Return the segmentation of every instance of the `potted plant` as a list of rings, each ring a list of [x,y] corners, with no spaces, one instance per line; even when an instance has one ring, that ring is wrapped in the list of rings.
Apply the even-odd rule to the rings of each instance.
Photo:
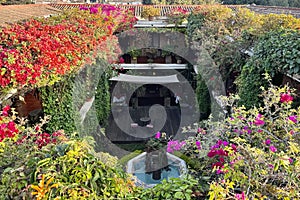
[[[141,17],[147,19],[147,17],[149,21],[152,21],[154,18],[155,17],[160,15],[160,9],[152,6],[146,6],[148,7],[144,7],[141,14]]]
[[[134,49],[129,52],[128,53],[131,57],[131,63],[137,63],[137,57],[141,55],[141,50],[137,49]]]

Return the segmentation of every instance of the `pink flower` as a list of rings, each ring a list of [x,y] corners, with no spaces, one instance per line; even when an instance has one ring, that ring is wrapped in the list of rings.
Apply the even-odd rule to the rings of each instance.
[[[198,149],[201,149],[201,142],[200,141],[196,141],[195,143]]]
[[[291,115],[293,116],[289,116],[288,119],[295,123],[297,123],[297,116],[295,115]]]
[[[257,126],[262,126],[266,123],[260,118],[264,117],[260,114],[258,114],[255,120],[254,124]]]
[[[212,150],[206,155],[211,158],[215,156],[216,154],[217,156],[217,152],[214,150]]]
[[[167,148],[167,152],[172,153],[175,151],[179,151],[186,143],[185,141],[180,142],[177,140],[172,140],[168,142]]]
[[[219,159],[221,163],[224,163],[225,161],[226,160],[222,157],[219,158]]]
[[[123,57],[120,57],[119,59],[119,63],[124,63],[124,61]]]
[[[238,200],[245,200],[246,198],[244,192],[240,193],[242,194],[235,194],[235,198]]]
[[[270,151],[275,152],[277,151],[276,147],[272,145],[269,147]]]
[[[266,123],[264,121],[260,119],[256,119],[254,123],[256,126],[262,126]]]
[[[274,165],[270,164],[268,164],[268,167],[272,169],[274,168]]]
[[[98,12],[98,8],[94,7],[91,7],[90,10],[90,14],[97,14]]]
[[[284,103],[288,103],[293,101],[293,97],[289,94],[287,93],[283,93],[285,94],[281,94],[280,102]]]
[[[157,132],[155,136],[156,139],[159,139],[161,137],[161,133],[159,132]]]
[[[293,163],[293,160],[294,159],[290,158],[288,159],[290,163]]]
[[[4,116],[8,116],[8,111],[10,110],[10,106],[9,105],[5,106],[2,110],[2,115]]]
[[[223,141],[223,145],[226,146],[230,145],[229,144],[227,141]]]
[[[232,144],[231,147],[234,151],[237,151],[237,149],[236,145]]]
[[[270,145],[271,141],[270,139],[267,139],[265,142],[266,145]]]

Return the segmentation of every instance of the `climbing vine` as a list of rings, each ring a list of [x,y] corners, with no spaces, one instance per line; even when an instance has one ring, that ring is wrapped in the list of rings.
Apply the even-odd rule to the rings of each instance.
[[[50,87],[51,86],[44,87],[40,89],[43,106],[44,114],[50,116],[50,120],[45,129],[50,132],[55,130],[64,129],[66,133],[71,133],[75,131],[86,132],[85,135],[94,130],[94,127],[99,124],[106,125],[110,111],[110,102],[109,79],[112,75],[112,68],[107,63],[104,67],[104,61],[98,60],[94,66],[88,66],[81,71],[77,76],[73,75]],[[82,108],[84,104],[92,100],[94,96],[94,101],[91,108],[86,112],[83,119],[79,112]],[[84,127],[90,128],[92,130],[82,130],[80,125],[82,122]],[[101,67],[94,67],[96,66],[103,66]]]
[[[249,60],[243,68],[241,74],[238,81],[239,89],[239,96],[241,97],[240,104],[242,104],[249,108],[253,105],[257,105],[259,101],[258,95],[260,94],[260,86],[264,86],[266,83],[261,79],[261,75],[266,72],[270,74],[272,78],[278,73],[291,75],[299,73],[300,69],[300,43],[299,39],[300,35],[299,31],[293,30],[280,30],[278,31],[273,31],[263,36],[255,47],[253,56]]]

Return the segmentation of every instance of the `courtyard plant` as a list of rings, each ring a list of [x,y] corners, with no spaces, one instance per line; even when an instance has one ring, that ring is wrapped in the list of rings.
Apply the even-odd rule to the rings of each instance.
[[[261,98],[263,99],[263,104],[259,107],[253,107],[247,110],[244,106],[237,106],[236,103],[239,98],[238,96],[232,96],[223,99],[226,104],[231,107],[231,114],[224,120],[217,122],[209,121],[205,124],[197,128],[198,135],[185,140],[185,144],[180,149],[177,154],[187,161],[191,169],[191,173],[201,181],[210,186],[206,193],[209,199],[225,199],[229,198],[238,199],[262,199],[266,198],[275,199],[296,199],[300,198],[299,184],[299,176],[300,172],[299,157],[300,150],[299,139],[299,108],[292,108],[292,103],[294,99],[294,94],[292,89],[287,86],[279,87],[270,84],[270,76],[266,75],[268,84],[268,88],[262,88]],[[197,160],[192,163],[191,160]]]
[[[25,122],[19,123],[17,118],[13,109],[6,107],[2,110],[0,123],[1,129],[0,155],[1,159],[0,167],[0,195],[1,199],[104,199],[125,198],[130,195],[135,189],[133,179],[120,168],[117,164],[117,158],[101,152],[96,153],[93,148],[93,139],[89,138],[78,138],[75,134],[70,138],[66,137],[63,131],[59,131],[49,134],[42,129],[43,123],[48,123],[46,118],[41,123],[37,124],[32,127],[27,127]]]
[[[143,9],[141,15],[142,18],[149,19],[149,20],[152,19],[152,18],[160,15],[160,8],[152,6],[147,6],[143,7]]]

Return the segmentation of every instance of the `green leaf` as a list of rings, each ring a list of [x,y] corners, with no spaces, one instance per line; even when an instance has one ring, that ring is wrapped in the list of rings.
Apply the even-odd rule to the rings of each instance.
[[[94,182],[96,182],[100,177],[99,172],[97,170],[92,180]]]
[[[174,195],[175,198],[178,199],[183,199],[184,197],[184,196],[183,192],[176,192]]]

